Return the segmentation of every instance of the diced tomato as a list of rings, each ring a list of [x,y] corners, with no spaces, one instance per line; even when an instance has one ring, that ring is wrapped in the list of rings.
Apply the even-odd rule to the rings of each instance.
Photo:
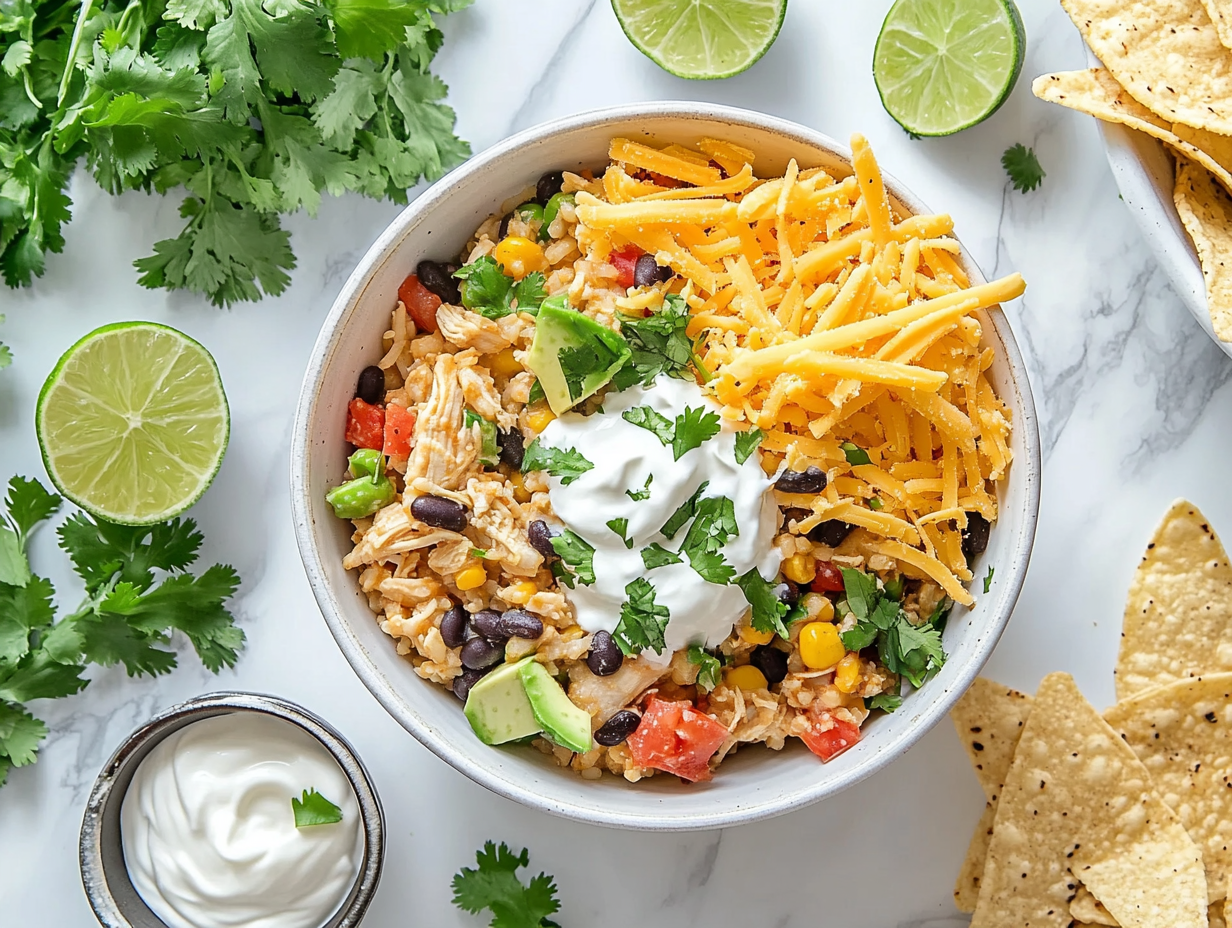
[[[349,403],[345,439],[357,447],[379,450],[383,448],[384,440],[385,411],[382,406],[368,403],[357,397]]]
[[[411,437],[416,418],[415,413],[395,403],[386,405],[385,412],[383,454],[400,459],[409,457],[411,446]]]
[[[726,727],[698,710],[688,701],[666,701],[651,697],[637,729],[627,740],[634,763],[640,767],[649,767],[672,773],[692,782],[709,779],[710,773],[708,762],[728,735]]]
[[[622,250],[610,253],[608,260],[619,272],[617,280],[619,285],[627,288],[633,286],[635,279],[635,267],[638,259],[643,252],[632,245]]]
[[[436,311],[442,303],[442,299],[421,283],[416,275],[412,274],[407,277],[399,287],[398,296],[419,329],[426,332],[437,332]]]
[[[845,588],[841,571],[830,561],[818,561],[816,565],[816,573],[810,584],[810,589],[814,592],[824,593],[829,592],[843,592]]]
[[[810,726],[801,736],[807,747],[825,763],[857,743],[860,737],[860,728],[851,722],[833,717],[827,712],[823,711],[814,716],[810,715]]]

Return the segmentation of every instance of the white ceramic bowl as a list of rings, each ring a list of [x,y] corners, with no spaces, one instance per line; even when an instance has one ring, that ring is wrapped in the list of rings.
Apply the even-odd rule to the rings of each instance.
[[[346,283],[322,329],[307,370],[299,402],[292,449],[292,500],[298,544],[314,594],[343,654],[385,709],[434,753],[477,782],[502,795],[535,808],[590,823],[646,830],[710,829],[781,814],[841,791],[899,757],[945,714],[982,668],[1007,623],[1025,576],[1036,527],[1040,465],[1037,423],[1025,369],[1006,318],[998,309],[983,317],[985,338],[997,357],[990,372],[996,388],[1012,409],[1014,462],[1000,495],[1001,515],[983,560],[996,565],[996,583],[969,613],[957,609],[944,634],[950,658],[941,672],[893,714],[871,720],[856,746],[824,766],[794,738],[782,753],[751,747],[726,761],[712,781],[691,786],[664,775],[633,785],[611,775],[591,782],[558,767],[532,747],[487,747],[474,736],[453,694],[419,678],[379,627],[342,560],[350,548],[350,525],[332,516],[323,494],[342,477],[346,466],[345,415],[359,372],[378,358],[399,282],[423,259],[455,257],[477,225],[547,170],[603,167],[612,136],[689,143],[705,136],[722,137],[755,150],[760,174],[782,173],[789,159],[848,175],[849,150],[817,132],[777,119],[741,110],[700,103],[660,103],[605,109],[546,124],[519,134],[473,158],[420,196],[381,235]],[[885,181],[900,213],[922,213],[926,209],[888,174]],[[965,254],[965,267],[974,282],[983,278]]]

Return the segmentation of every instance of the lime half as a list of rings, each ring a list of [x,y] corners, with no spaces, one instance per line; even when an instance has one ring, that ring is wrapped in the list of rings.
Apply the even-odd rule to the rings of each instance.
[[[229,410],[217,366],[206,348],[177,330],[152,323],[123,323],[101,327],[80,340],[63,355],[41,390],[36,411],[36,431],[48,475],[61,493],[92,515],[111,522],[136,525],[157,523],[183,512],[202,496],[219,469],[229,439]]]
[[[874,51],[873,74],[885,110],[909,133],[920,136],[947,136],[980,122],[997,110],[1011,93],[1022,67],[1026,42],[1022,20],[1012,0],[897,0],[886,16]]]
[[[787,0],[612,0],[613,9],[623,30],[635,47],[668,72],[686,79],[715,79],[729,77],[744,71],[760,59],[777,38],[786,12]]]

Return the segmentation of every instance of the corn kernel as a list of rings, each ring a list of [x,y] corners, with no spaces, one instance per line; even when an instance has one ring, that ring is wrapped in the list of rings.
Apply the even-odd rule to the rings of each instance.
[[[512,377],[523,370],[523,366],[516,358],[512,347],[508,347],[493,355],[489,366],[491,373],[506,377]]]
[[[544,408],[532,412],[527,415],[527,424],[529,428],[537,434],[543,431],[555,418],[555,416],[550,409]]]
[[[764,632],[756,630],[750,626],[742,625],[738,629],[738,635],[741,640],[749,644],[761,646],[768,644],[774,639],[774,632]]]
[[[487,581],[487,573],[481,565],[472,565],[458,572],[455,576],[455,584],[459,590],[466,591],[478,588]]]
[[[508,588],[502,593],[502,597],[506,602],[516,605],[524,605],[533,596],[538,592],[538,587],[533,581],[521,581]]]
[[[816,602],[810,601],[810,618],[817,621],[826,622],[832,622],[835,616],[835,612],[833,602],[827,597],[821,594],[809,594],[818,598]],[[812,615],[814,609],[817,611]]]
[[[800,657],[807,667],[814,670],[823,670],[834,666],[842,659],[846,652],[836,626],[825,622],[810,622],[801,631],[799,639]]]
[[[783,562],[782,571],[787,578],[797,583],[808,583],[813,580],[816,572],[815,563],[811,556],[797,553],[788,558]]]
[[[536,243],[526,238],[518,236],[507,236],[496,247],[493,253],[494,260],[500,265],[503,271],[519,281],[532,272],[546,270],[548,266],[542,248]]]
[[[508,475],[507,480],[513,488],[513,494],[516,500],[521,503],[529,503],[532,497],[532,493],[524,487],[524,478],[520,471],[514,471]]]
[[[848,652],[838,663],[833,681],[835,686],[843,693],[852,693],[857,689],[861,681],[861,663],[857,652]]]
[[[764,674],[757,668],[750,664],[727,669],[724,676],[726,684],[730,687],[734,687],[746,691],[768,688],[768,682]]]

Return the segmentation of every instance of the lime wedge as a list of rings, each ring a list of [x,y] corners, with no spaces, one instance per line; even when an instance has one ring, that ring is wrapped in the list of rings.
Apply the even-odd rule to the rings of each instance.
[[[227,402],[215,361],[203,346],[175,329],[151,323],[123,323],[101,327],[74,344],[61,358],[41,389],[36,412],[36,432],[48,474],[61,493],[92,515],[111,522],[135,525],[158,523],[184,511],[200,498],[215,477],[228,444],[230,424]]]
[[[919,136],[947,136],[980,122],[997,110],[1011,93],[1022,67],[1026,43],[1023,22],[1012,0],[897,0],[886,16],[874,51],[873,74],[885,110],[909,133]]]
[[[613,9],[622,28],[633,45],[666,71],[686,79],[715,79],[729,77],[744,71],[760,59],[777,38],[786,12],[787,0],[612,0]]]

